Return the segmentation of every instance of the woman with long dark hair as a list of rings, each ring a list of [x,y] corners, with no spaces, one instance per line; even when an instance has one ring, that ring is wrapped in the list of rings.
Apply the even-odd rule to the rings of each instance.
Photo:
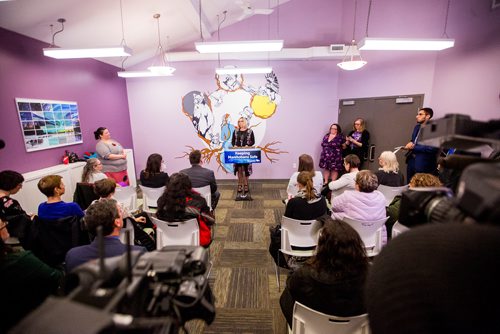
[[[192,189],[192,185],[188,175],[181,173],[175,173],[171,175],[169,182],[165,191],[158,200],[158,210],[156,214],[159,219],[170,222],[175,221],[184,221],[192,218],[196,218],[198,222],[200,230],[200,245],[206,247],[210,246],[211,240],[211,226],[215,223],[215,219],[204,197]]]
[[[317,311],[331,315],[342,316],[353,316],[365,313],[365,308],[363,299],[364,285],[369,265],[363,242],[357,232],[345,222],[335,221],[330,216],[324,216],[319,219],[324,225],[320,232],[315,255],[311,258],[301,267],[290,275],[287,281],[286,287],[281,296],[280,303],[283,313],[290,327],[292,323],[293,307],[295,300]]]
[[[165,167],[162,156],[157,153],[153,153],[148,157],[145,169],[141,171],[140,176],[141,185],[151,188],[160,188],[167,185],[169,181],[169,175],[164,171]]]

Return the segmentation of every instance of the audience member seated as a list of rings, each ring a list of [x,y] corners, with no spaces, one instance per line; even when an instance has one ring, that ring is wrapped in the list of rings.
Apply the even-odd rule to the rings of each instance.
[[[8,231],[11,237],[22,238],[26,229],[31,222],[31,218],[22,208],[18,201],[9,196],[16,194],[22,187],[24,181],[24,177],[20,173],[9,170],[4,171],[0,172],[0,218],[4,221],[8,222]]]
[[[299,155],[298,171],[293,174],[290,178],[289,183],[287,188],[288,200],[296,196],[300,189],[297,180],[299,173],[303,171],[311,172],[313,175],[313,183],[315,191],[320,194],[322,187],[323,181],[323,177],[321,171],[314,171],[314,164],[313,159],[310,155],[306,154]]]
[[[160,154],[154,153],[149,156],[147,160],[146,168],[140,172],[140,179],[141,185],[146,187],[153,188],[160,188],[167,185],[169,181],[169,175],[165,171],[166,167]]]
[[[122,244],[119,238],[120,231],[123,226],[123,220],[120,208],[117,202],[112,199],[102,199],[93,204],[88,208],[84,219],[87,227],[90,233],[97,236],[97,228],[101,225],[104,238],[104,257],[110,257],[122,255],[126,250],[126,245]],[[69,272],[78,266],[88,261],[97,259],[99,256],[98,238],[95,238],[90,244],[73,248],[68,251],[66,255],[66,272]],[[133,250],[137,250],[143,252],[147,250],[143,247],[137,246],[131,246]]]
[[[56,292],[63,276],[63,272],[50,267],[41,261],[29,251],[12,248],[4,243],[10,237],[7,229],[8,223],[0,219],[0,284],[2,291],[1,295],[0,310],[1,317],[0,324],[0,333],[6,333],[8,329],[14,325],[26,315],[40,305],[45,299],[49,295]]]
[[[82,181],[80,182],[87,183],[93,183],[99,180],[106,179],[108,179],[107,178],[106,174],[102,173],[103,166],[100,160],[96,158],[91,158],[87,160],[86,164],[83,169],[82,176]]]
[[[368,170],[362,170],[357,173],[355,181],[355,191],[346,191],[343,194],[332,199],[332,216],[334,219],[341,220],[345,217],[347,217],[358,220],[372,221],[381,219],[386,217],[385,196],[377,190],[378,182],[376,175],[372,172]]]
[[[65,186],[62,180],[62,177],[58,175],[50,175],[42,178],[38,183],[39,190],[47,197],[47,201],[40,204],[38,208],[38,215],[41,219],[50,220],[54,220],[71,216],[83,217],[84,213],[78,204],[72,202],[68,203],[62,201],[61,197],[65,192]]]
[[[126,221],[130,219],[134,227],[135,243],[147,248],[148,251],[152,251],[156,249],[155,234],[154,228],[156,228],[150,219],[147,213],[143,212],[133,215],[125,209],[119,204],[123,219]],[[96,194],[101,199],[114,199],[114,196],[116,188],[116,184],[114,180],[110,179],[96,181],[94,188]],[[94,203],[98,201],[97,199]]]
[[[303,171],[298,174],[297,181],[299,190],[296,196],[288,201],[285,211],[284,216],[298,220],[311,220],[316,219],[326,214],[328,209],[325,198],[316,192],[313,185],[312,173],[307,171]],[[287,267],[286,263],[288,262],[281,252],[278,255],[278,251],[281,246],[281,225],[279,224],[270,228],[270,237],[271,241],[269,251],[276,264],[278,264],[277,256],[280,256],[279,264],[282,266]]]
[[[328,187],[332,192],[332,198],[338,196],[347,190],[355,190],[355,181],[357,173],[359,172],[360,160],[358,156],[353,154],[348,154],[344,159],[344,167],[347,173],[344,174],[338,179],[329,183]]]
[[[209,185],[211,193],[211,203],[206,203],[211,206],[212,210],[215,210],[221,194],[217,190],[217,185],[214,173],[212,170],[205,168],[201,166],[201,152],[198,150],[193,150],[189,155],[189,160],[192,167],[185,169],[181,170],[180,172],[188,175],[194,188],[200,188]]]
[[[280,299],[281,308],[289,326],[292,327],[293,308],[296,301],[317,311],[331,315],[342,316],[353,316],[366,313],[363,298],[364,286],[368,269],[368,262],[363,243],[356,231],[346,223],[332,220],[329,216],[320,218],[324,226],[320,231],[316,253],[313,257],[307,260],[304,265],[289,276],[284,290]]]
[[[158,210],[156,214],[159,219],[170,222],[175,221],[183,221],[196,218],[198,222],[200,231],[200,242],[201,246],[208,247],[211,242],[211,226],[215,223],[215,219],[210,210],[206,202],[205,198],[193,190],[191,182],[188,176],[182,173],[174,173],[170,178],[170,180],[165,191],[158,200]]]
[[[383,151],[378,159],[380,167],[378,171],[374,173],[377,176],[379,185],[383,185],[393,187],[399,187],[404,185],[404,177],[399,170],[399,164],[397,160],[396,155],[391,151]]]
[[[416,173],[411,179],[409,184],[409,188],[428,187],[441,187],[442,185],[438,177],[431,174],[425,173]],[[400,204],[402,195],[397,195],[393,200],[387,208],[386,211],[389,218],[386,222],[387,232],[390,239],[392,231],[393,226],[399,218]]]
[[[366,290],[366,305],[369,316],[370,327],[373,334],[417,334],[421,333],[432,334],[452,333],[457,334],[486,333],[500,333],[500,323],[498,319],[500,312],[500,285],[497,280],[500,275],[500,230],[497,226],[479,225],[466,225],[451,221],[446,224],[430,224],[405,232],[390,242],[375,259],[367,279]]]

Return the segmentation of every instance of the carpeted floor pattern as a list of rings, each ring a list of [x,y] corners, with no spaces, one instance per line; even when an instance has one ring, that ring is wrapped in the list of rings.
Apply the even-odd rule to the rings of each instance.
[[[287,181],[251,181],[250,189],[253,201],[235,201],[235,182],[219,182],[219,189],[221,196],[216,212],[215,238],[210,248],[211,258],[214,264],[210,277],[211,286],[216,299],[216,320],[208,327],[200,320],[191,321],[186,326],[190,333],[237,333],[282,334],[286,333],[286,324],[279,305],[280,293],[277,286],[274,263],[268,252],[269,242],[269,226],[277,224],[281,219],[285,207],[281,200],[286,197],[286,189]],[[286,272],[281,271],[281,291],[285,283]]]

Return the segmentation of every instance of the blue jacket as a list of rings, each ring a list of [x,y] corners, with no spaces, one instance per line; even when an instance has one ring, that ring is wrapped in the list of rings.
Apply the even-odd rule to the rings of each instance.
[[[97,237],[88,245],[81,246],[70,249],[66,255],[66,272],[68,273],[78,266],[92,260],[98,259],[99,255]],[[126,246],[120,241],[118,237],[110,236],[104,236],[104,252],[106,258],[122,255],[126,252]],[[145,248],[141,246],[132,246],[132,251],[139,250],[137,251],[146,252]]]
[[[417,124],[413,131],[411,141],[416,144],[413,149],[410,153],[407,159],[408,164],[410,160],[414,159],[415,173],[432,173],[436,170],[437,164],[437,158],[438,148],[418,144],[418,136],[421,124]]]

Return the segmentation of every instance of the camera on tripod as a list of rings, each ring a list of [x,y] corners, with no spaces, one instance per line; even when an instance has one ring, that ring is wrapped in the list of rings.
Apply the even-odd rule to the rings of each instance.
[[[129,252],[122,256],[91,261],[77,268],[67,276],[67,297],[50,297],[38,308],[20,322],[11,332],[16,333],[42,332],[47,333],[63,333],[74,332],[77,325],[79,333],[176,333],[184,326],[185,322],[194,319],[202,319],[209,325],[215,318],[214,299],[208,283],[207,270],[209,266],[208,254],[204,248],[195,246],[167,246],[160,250],[143,254],[137,251]]]
[[[500,220],[500,163],[499,159],[500,143],[500,120],[485,122],[472,121],[469,116],[453,114],[428,123],[422,130],[420,142],[425,145],[435,146],[447,150],[460,151],[463,155],[457,154],[450,155],[439,161],[441,177],[446,176],[445,185],[450,188],[416,188],[408,190],[402,194],[399,218],[399,222],[408,227],[424,224],[429,222],[440,223],[454,222],[459,223],[469,222],[498,224]]]

